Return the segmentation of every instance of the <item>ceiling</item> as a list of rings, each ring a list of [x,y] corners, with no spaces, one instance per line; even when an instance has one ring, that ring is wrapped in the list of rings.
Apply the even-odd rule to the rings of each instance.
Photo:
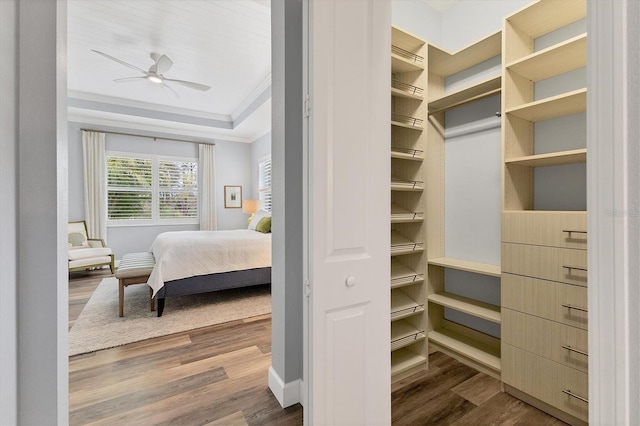
[[[462,0],[423,0],[424,4],[425,3],[434,9],[438,10],[439,12],[443,12],[452,7],[456,4],[460,2]]]
[[[110,125],[120,123],[132,128],[146,128],[177,133],[250,142],[270,130],[271,33],[270,0],[68,0],[68,65],[69,115],[71,120]],[[113,79],[142,76],[139,72],[94,53],[93,48],[145,70],[152,65],[151,52],[167,55],[174,63],[171,69],[164,73],[165,77],[196,82],[212,86],[208,92],[202,92],[177,84],[171,85],[179,97],[161,86],[143,79],[134,82],[116,83]],[[199,117],[195,121],[186,117]]]

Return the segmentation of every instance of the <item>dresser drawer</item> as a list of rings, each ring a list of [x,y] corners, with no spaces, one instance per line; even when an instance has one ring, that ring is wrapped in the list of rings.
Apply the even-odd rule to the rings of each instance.
[[[583,286],[587,285],[587,250],[569,249],[550,247],[508,243],[502,243],[502,271],[514,274]]]
[[[588,325],[587,298],[587,287],[566,284],[505,273],[501,280],[502,307],[534,315],[586,330]]]
[[[588,372],[588,343],[588,331],[531,315],[508,309],[502,309],[502,341],[518,348],[531,352],[559,363],[586,373]]]
[[[509,211],[502,214],[502,241],[508,242],[579,249],[587,249],[587,236],[586,232],[587,222],[586,212],[549,212],[527,211]]]
[[[588,378],[587,374],[532,353],[515,347],[503,342],[501,354],[502,362],[502,379],[504,383],[553,406],[583,421],[588,421]]]

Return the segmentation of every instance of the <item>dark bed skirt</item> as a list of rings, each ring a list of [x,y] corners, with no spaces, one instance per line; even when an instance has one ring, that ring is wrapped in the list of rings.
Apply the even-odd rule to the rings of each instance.
[[[170,297],[210,292],[214,291],[265,284],[271,283],[271,267],[228,272],[186,278],[165,282],[164,287],[157,292],[156,297],[158,304],[157,315],[161,317],[164,307],[164,298]]]

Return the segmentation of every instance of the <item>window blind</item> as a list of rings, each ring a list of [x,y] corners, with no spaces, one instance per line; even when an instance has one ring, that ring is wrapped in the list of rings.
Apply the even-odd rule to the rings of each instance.
[[[260,208],[266,211],[271,211],[272,205],[272,194],[271,189],[272,185],[271,180],[271,160],[269,159],[259,163],[259,194]]]

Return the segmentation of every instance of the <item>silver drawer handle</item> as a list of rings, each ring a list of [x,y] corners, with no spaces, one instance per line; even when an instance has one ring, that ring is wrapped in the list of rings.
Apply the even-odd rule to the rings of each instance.
[[[566,389],[561,391],[571,397],[575,398],[584,402],[588,404],[588,399],[582,397],[571,392],[570,390]]]
[[[562,232],[565,233],[571,234],[574,233],[587,234],[587,231],[575,230],[568,230],[570,229],[564,230],[563,228]]]
[[[562,349],[563,348],[569,351],[575,352],[582,355],[587,356],[588,356],[588,353],[574,348],[568,345],[562,345]]]
[[[582,271],[587,272],[587,269],[585,268],[576,267],[572,266],[563,265],[562,268],[565,269],[569,270],[569,274],[572,270],[578,270]]]
[[[562,304],[561,306],[570,310],[576,310],[584,312],[588,312],[588,309],[583,308],[572,305],[566,304]]]

